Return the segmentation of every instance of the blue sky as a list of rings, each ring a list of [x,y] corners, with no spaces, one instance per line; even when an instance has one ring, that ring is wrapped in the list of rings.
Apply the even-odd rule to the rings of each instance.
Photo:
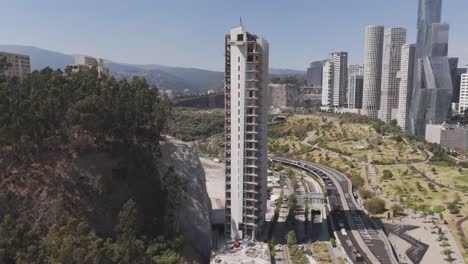
[[[234,1],[216,0],[134,0],[130,1],[118,0],[0,0],[1,13],[0,20],[0,44],[13,44],[30,45],[61,52],[87,54],[120,62],[144,64],[154,63],[173,66],[194,67],[216,70],[223,70],[223,34],[231,28],[239,25],[240,15],[249,32],[266,37],[270,43],[270,66],[277,68],[305,69],[311,61],[327,57],[328,53],[335,51],[349,51],[350,63],[359,63],[363,62],[364,32],[365,26],[371,24],[382,24],[388,26],[402,26],[408,29],[408,42],[414,42],[417,16],[417,0],[238,0]],[[450,55],[460,57],[462,64],[468,64],[468,0],[444,0],[443,20],[451,25],[450,40]]]

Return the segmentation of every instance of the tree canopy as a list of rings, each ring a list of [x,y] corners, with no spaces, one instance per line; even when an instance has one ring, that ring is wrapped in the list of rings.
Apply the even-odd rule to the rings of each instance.
[[[116,142],[127,144],[140,141],[158,141],[161,132],[166,128],[167,120],[170,110],[170,102],[159,95],[158,90],[155,86],[151,86],[144,80],[135,77],[130,81],[104,77],[99,77],[96,70],[65,74],[60,70],[53,71],[49,67],[39,71],[33,72],[30,77],[21,82],[18,78],[0,78],[0,146],[8,146],[14,149],[19,158],[23,158],[29,154],[37,152],[43,147],[50,147],[51,142],[68,142],[81,135],[89,135],[96,143],[101,144]],[[0,63],[0,76],[5,68]]]

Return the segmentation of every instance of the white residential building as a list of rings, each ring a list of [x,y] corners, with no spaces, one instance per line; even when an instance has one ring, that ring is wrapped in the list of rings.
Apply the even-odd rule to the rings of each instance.
[[[347,88],[348,76],[348,52],[333,52],[330,59],[333,65],[333,107],[341,107],[345,105],[346,99]]]
[[[93,57],[82,55],[76,55],[75,58],[75,63],[67,66],[67,69],[74,73],[84,70],[88,70],[92,68],[96,68],[98,72],[99,76],[108,76],[109,74],[109,69],[105,67],[104,66],[104,60],[100,58],[98,59],[97,59]]]
[[[383,40],[384,42],[384,26],[377,26],[373,25],[366,28],[364,68],[363,102],[362,111],[363,115],[366,115],[372,118],[378,118],[378,111],[380,107],[380,98],[382,70]]]
[[[322,90],[322,106],[341,107],[345,104],[346,100],[346,94],[348,70],[347,66],[348,56],[347,52],[335,52],[330,54],[330,58],[326,60],[323,67]]]
[[[331,107],[333,104],[333,65],[332,61],[328,60],[327,59],[324,63],[323,67],[322,88],[322,106]]]
[[[267,132],[268,84],[269,46],[267,41],[249,33],[242,26],[233,29],[225,35],[225,136],[226,216],[225,232],[227,236],[233,239],[250,239],[255,240],[257,236],[263,232],[263,225],[266,212],[267,192]]]
[[[411,101],[412,93],[414,68],[415,52],[416,44],[406,44],[402,46],[401,63],[399,74],[400,82],[399,94],[398,99],[399,100],[398,107],[398,113],[397,122],[400,127],[404,130],[408,130],[408,118]]]
[[[460,86],[460,91],[459,108],[459,112],[462,116],[463,115],[465,110],[468,109],[468,73],[465,73],[461,75]]]
[[[406,41],[406,29],[402,28],[386,28],[384,34],[384,42],[383,59],[380,102],[379,119],[387,123],[397,118],[395,114],[392,117],[392,112],[397,113],[399,92],[399,87],[400,79],[396,76],[400,70],[401,62],[401,50]]]

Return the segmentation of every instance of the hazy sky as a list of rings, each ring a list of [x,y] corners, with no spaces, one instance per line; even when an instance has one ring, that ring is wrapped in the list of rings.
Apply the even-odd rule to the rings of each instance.
[[[270,66],[277,68],[305,69],[311,61],[327,57],[331,51],[349,51],[350,63],[363,63],[364,35],[365,26],[371,24],[382,24],[388,26],[399,26],[408,28],[408,42],[414,42],[417,16],[417,0],[238,0],[234,1],[216,0],[130,0],[0,0],[0,44],[13,44],[30,45],[61,52],[86,54],[126,63],[149,64],[153,63],[173,66],[194,67],[216,70],[223,70],[223,34],[231,28],[239,25],[240,15],[248,31],[267,38],[270,43]],[[468,64],[468,0],[444,0],[443,21],[450,23],[450,56],[461,57],[461,64]]]

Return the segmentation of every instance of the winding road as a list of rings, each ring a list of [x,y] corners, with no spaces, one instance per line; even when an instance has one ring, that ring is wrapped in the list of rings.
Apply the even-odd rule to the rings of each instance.
[[[331,215],[336,235],[346,253],[354,262],[361,263],[378,263],[391,264],[398,263],[393,253],[387,238],[381,229],[382,228],[366,215],[354,198],[351,184],[348,178],[340,172],[319,164],[287,158],[272,158],[273,161],[293,166],[313,174],[327,182],[329,188],[333,187],[338,192],[331,192],[335,194],[328,197],[332,210]],[[358,251],[365,261],[357,262],[355,256]],[[345,232],[341,232],[341,226],[344,226]]]

